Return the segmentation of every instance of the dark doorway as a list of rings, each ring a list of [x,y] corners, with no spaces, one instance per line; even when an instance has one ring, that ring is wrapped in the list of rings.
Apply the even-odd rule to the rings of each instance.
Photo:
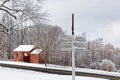
[[[24,63],[25,62],[29,62],[29,57],[27,53],[24,53],[23,58]]]

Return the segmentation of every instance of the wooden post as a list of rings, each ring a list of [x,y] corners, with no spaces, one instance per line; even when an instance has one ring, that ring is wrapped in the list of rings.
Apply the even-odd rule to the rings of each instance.
[[[74,35],[74,14],[72,14],[72,35]]]

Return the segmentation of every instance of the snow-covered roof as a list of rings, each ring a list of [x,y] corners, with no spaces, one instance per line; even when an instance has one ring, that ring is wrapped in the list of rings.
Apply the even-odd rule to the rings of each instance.
[[[42,52],[42,49],[36,49],[32,51],[31,54],[38,54]]]
[[[15,49],[12,51],[30,51],[34,48],[36,47],[33,45],[21,45],[19,46]]]

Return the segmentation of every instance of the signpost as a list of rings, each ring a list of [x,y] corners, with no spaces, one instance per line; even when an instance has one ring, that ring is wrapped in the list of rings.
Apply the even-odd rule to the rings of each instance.
[[[72,36],[66,36],[62,38],[63,43],[62,44],[62,49],[60,50],[65,51],[72,51],[72,80],[75,80],[75,42],[74,29],[74,14],[72,14]],[[79,43],[78,41],[77,44]]]
[[[75,55],[74,42],[74,14],[72,14],[72,80],[75,80]]]

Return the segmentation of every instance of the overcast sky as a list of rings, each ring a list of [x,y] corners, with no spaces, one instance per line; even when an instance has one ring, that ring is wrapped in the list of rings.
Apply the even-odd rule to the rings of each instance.
[[[79,34],[85,32],[88,40],[95,40],[97,38],[103,38],[105,43],[111,43],[115,45],[120,47],[120,0],[47,0],[44,6],[46,10],[50,13],[50,23],[54,25],[58,25],[62,27],[63,30],[67,33],[71,33],[71,16],[73,12],[75,15],[75,34]]]

